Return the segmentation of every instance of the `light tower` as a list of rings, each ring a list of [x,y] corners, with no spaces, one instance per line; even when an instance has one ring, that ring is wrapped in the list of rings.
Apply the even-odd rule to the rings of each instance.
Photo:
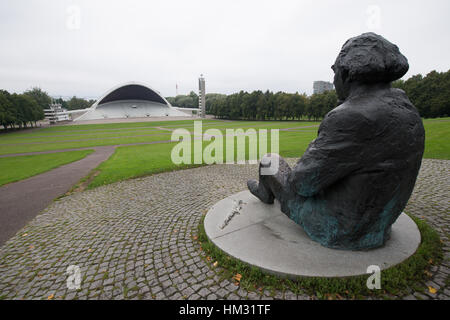
[[[199,106],[200,116],[203,118],[205,118],[206,97],[205,88],[205,80],[203,76],[203,74],[201,74],[199,80]]]

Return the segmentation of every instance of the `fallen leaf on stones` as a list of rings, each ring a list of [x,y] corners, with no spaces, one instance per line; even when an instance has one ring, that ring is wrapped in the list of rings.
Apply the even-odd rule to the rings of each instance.
[[[193,237],[194,240],[197,240],[198,238],[197,234],[196,236],[195,234]]]
[[[429,286],[428,285],[428,289],[430,293],[435,294],[437,291],[438,290],[433,287]]]
[[[207,261],[210,261],[212,259],[210,258],[212,257],[208,256],[206,257]]]
[[[54,298],[54,294],[50,294],[52,295],[49,295],[47,299],[50,300]]]
[[[424,272],[428,277],[432,277],[432,273],[428,272],[430,271],[424,270]]]
[[[26,232],[25,234],[21,235],[24,237],[28,235]]]
[[[214,262],[213,266],[216,267],[218,266],[218,261]]]
[[[232,278],[234,279],[239,283],[242,277],[242,275],[238,273],[239,274],[237,274]]]
[[[92,249],[88,249],[87,252],[92,252]]]

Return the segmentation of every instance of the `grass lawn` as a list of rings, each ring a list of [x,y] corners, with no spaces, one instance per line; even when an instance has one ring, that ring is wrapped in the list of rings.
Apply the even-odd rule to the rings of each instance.
[[[31,152],[48,151],[64,149],[79,148],[85,147],[102,146],[124,144],[141,143],[157,141],[170,140],[170,132],[166,133],[161,133],[156,135],[132,136],[120,137],[122,136],[111,137],[99,135],[95,139],[91,139],[71,141],[71,140],[75,140],[70,138],[65,141],[61,140],[57,142],[41,142],[29,144],[0,144],[0,154],[7,154]]]
[[[91,188],[110,183],[140,176],[188,167],[185,165],[180,166],[173,164],[170,158],[171,151],[175,143],[166,143],[162,144],[122,147],[117,148],[114,154],[106,161],[101,164],[97,168],[100,172],[90,183],[88,187]]]
[[[424,120],[424,125],[426,133],[425,138],[425,149],[424,158],[441,159],[445,159],[450,160],[450,121]]]
[[[171,132],[160,128],[172,129],[183,128],[193,133],[194,127],[194,120],[180,120],[176,121],[144,122],[105,124],[56,126],[34,130],[27,130],[3,134],[0,135],[0,154],[7,154],[27,152],[45,151],[86,147],[166,141],[171,139]],[[89,188],[129,178],[183,168],[188,166],[172,164],[170,156],[174,143],[161,143],[159,144],[119,147],[110,159],[99,166],[100,173],[90,181]],[[284,157],[300,157],[304,152],[309,144],[317,135],[319,122],[297,121],[242,121],[202,120],[203,133],[208,129],[216,128],[225,134],[226,129],[273,129],[300,128],[295,131],[280,131],[280,144],[279,153]],[[425,119],[424,124],[426,132],[426,142],[424,158],[445,159],[450,159],[450,122],[448,117],[440,119]],[[210,142],[204,142],[205,147]]]
[[[9,183],[21,180],[50,170],[65,164],[79,160],[93,152],[93,150],[83,150],[81,151],[76,151],[56,153],[13,157],[0,158],[0,186]]]
[[[168,144],[146,145],[141,146],[121,147],[117,148],[112,157],[98,167],[100,173],[89,183],[89,188],[111,183],[122,180],[172,170],[182,169],[189,166],[183,165],[177,165],[173,164],[170,157],[171,151],[176,143],[166,143]],[[426,132],[426,144],[424,158],[446,159],[450,159],[450,146],[447,139],[450,135],[450,122],[431,120],[424,120]],[[312,140],[316,138],[317,134],[317,127],[310,127],[300,131],[280,131],[280,145],[279,152],[281,156],[298,158],[302,155]],[[299,126],[310,126],[317,125],[317,123],[299,122],[253,122],[235,121],[237,122],[217,123],[204,126],[204,131],[207,128],[217,128],[224,132],[226,128],[248,128],[252,122],[255,128],[291,128]],[[247,144],[246,157],[248,160],[248,142]],[[193,127],[185,126],[191,132]],[[205,141],[202,145],[206,146],[210,143]]]

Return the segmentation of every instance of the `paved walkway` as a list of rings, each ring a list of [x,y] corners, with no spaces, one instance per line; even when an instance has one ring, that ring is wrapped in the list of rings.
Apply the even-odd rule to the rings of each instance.
[[[216,299],[220,298],[233,299],[309,299],[307,295],[297,295],[288,290],[271,292],[267,290],[249,292],[234,284],[232,279],[221,279],[218,273],[221,267],[214,267],[207,261],[194,238],[202,215],[216,202],[234,193],[246,189],[246,180],[257,176],[257,165],[215,165],[180,171],[169,172],[121,182],[74,194],[54,202],[0,248],[0,297],[19,299],[99,299]],[[449,213],[450,160],[424,160],[414,193],[407,206],[407,211],[425,219],[439,232],[445,246],[445,262],[433,269],[430,281],[419,285],[425,288],[429,285],[439,290],[435,295],[426,291],[426,295],[411,291],[407,299],[450,299],[450,290],[447,284],[450,272]],[[66,270],[69,265],[79,265],[83,279],[80,291],[69,290],[66,285],[67,277]]]

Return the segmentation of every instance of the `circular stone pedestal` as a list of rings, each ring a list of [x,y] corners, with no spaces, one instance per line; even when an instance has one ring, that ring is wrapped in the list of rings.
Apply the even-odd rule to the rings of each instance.
[[[206,233],[209,239],[218,247],[231,256],[270,273],[292,278],[299,276],[330,277],[341,277],[367,274],[367,268],[372,265],[379,266],[381,270],[391,267],[403,261],[415,252],[421,241],[420,233],[416,225],[410,217],[402,213],[392,227],[391,237],[384,247],[365,251],[353,251],[329,249],[310,239],[303,229],[280,211],[279,203],[268,205],[263,203],[248,191],[243,191],[220,201],[213,206],[207,214],[204,223]]]

